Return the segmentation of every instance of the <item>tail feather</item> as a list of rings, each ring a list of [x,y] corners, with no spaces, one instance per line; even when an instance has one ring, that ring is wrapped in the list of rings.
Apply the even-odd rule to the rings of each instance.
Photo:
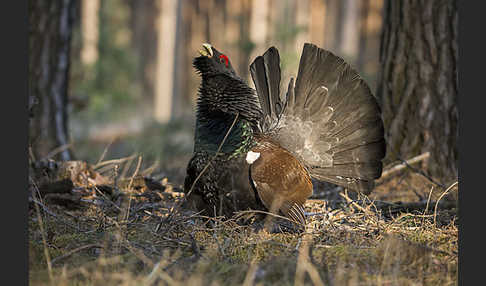
[[[280,60],[278,51],[275,47],[271,47],[265,52],[263,56],[258,56],[250,66],[250,72],[255,85],[262,109],[265,115],[264,121],[266,128],[273,123],[278,122],[278,116],[282,113],[283,105],[280,96]]]
[[[382,164],[378,161],[372,161],[370,162],[355,163],[343,164],[334,164],[330,167],[326,167],[312,168],[311,173],[322,175],[331,176],[335,176],[339,179],[343,178],[345,181],[345,178],[354,178],[364,180],[369,180],[369,178],[373,178],[381,175]]]
[[[325,134],[326,137],[335,139],[335,143],[334,146],[338,147],[338,146],[354,140],[356,144],[366,144],[381,140],[384,134],[384,129],[380,118],[359,117],[355,117],[355,121],[351,121],[353,114],[350,114],[350,117],[343,119],[342,125],[345,125],[342,129],[338,129],[334,128],[327,134]],[[352,122],[345,122],[349,120]]]
[[[365,194],[369,194],[373,188],[374,186],[374,181],[370,180],[364,180],[353,178],[337,178],[336,176],[332,176],[317,174],[313,174],[313,178],[323,181],[329,182],[340,186],[343,186],[349,189],[355,190],[361,192]]]
[[[288,105],[296,104],[295,103],[295,98],[294,87],[295,87],[294,83],[294,79],[292,76],[289,81],[288,88],[286,94],[284,103],[284,107],[282,111],[282,113],[286,113]]]
[[[281,113],[270,107],[276,104],[275,98],[279,98],[276,94],[280,81],[280,72],[278,54],[273,46],[263,57],[258,57],[252,65],[252,76],[265,114],[278,118],[278,124],[268,132],[285,148],[298,157],[308,168],[310,175],[315,178],[367,193],[373,188],[373,180],[381,176],[382,168],[381,160],[385,155],[384,129],[379,106],[365,81],[341,58],[314,45],[306,43],[303,50],[295,83],[291,78]]]
[[[281,207],[281,209],[282,213],[297,223],[298,223],[302,226],[305,226],[306,221],[305,216],[305,212],[303,206],[299,203],[284,202]]]
[[[385,155],[383,148],[379,148],[384,144],[384,140],[379,141],[360,146],[354,145],[355,147],[338,152],[334,153],[333,160],[334,164],[350,164],[364,162],[371,162],[376,161],[376,158],[379,158]],[[371,180],[372,178],[366,178]]]

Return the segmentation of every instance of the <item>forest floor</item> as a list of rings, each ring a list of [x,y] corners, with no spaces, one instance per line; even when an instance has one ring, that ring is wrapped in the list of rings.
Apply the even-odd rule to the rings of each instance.
[[[29,285],[304,285],[457,285],[458,248],[457,183],[439,186],[417,168],[405,168],[377,181],[376,189],[368,196],[358,195],[338,189],[324,191],[317,183],[313,197],[304,205],[308,215],[305,231],[301,233],[279,231],[270,232],[259,223],[242,223],[251,213],[241,213],[239,217],[226,220],[202,216],[181,207],[184,196],[180,185],[171,184],[171,177],[156,176],[140,167],[140,162],[132,157],[134,171],[129,174],[123,166],[128,160],[110,160],[94,163],[86,178],[73,177],[72,185],[67,192],[54,188],[45,188],[43,178],[31,176],[28,220],[29,240]],[[116,185],[112,182],[102,187],[100,177],[92,174],[123,173]],[[385,171],[393,169],[391,165]]]

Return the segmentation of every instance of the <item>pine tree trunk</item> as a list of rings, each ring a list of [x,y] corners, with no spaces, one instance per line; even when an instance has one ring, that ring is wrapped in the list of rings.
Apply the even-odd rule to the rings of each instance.
[[[367,42],[368,36],[367,21],[369,13],[370,0],[363,0],[361,4],[360,15],[359,20],[360,22],[359,35],[358,52],[356,65],[359,72],[362,74],[365,69],[365,58],[367,54]]]
[[[359,33],[359,18],[362,1],[346,0],[341,0],[343,12],[342,16],[340,32],[340,50],[335,50],[342,55],[347,57],[351,64],[355,65],[354,64],[358,51]]]
[[[154,118],[160,123],[165,123],[173,118],[173,104],[174,94],[175,72],[176,50],[177,14],[178,8],[178,4],[176,0],[159,0],[159,16],[157,20],[157,54],[156,73],[154,107]]]
[[[92,65],[97,61],[98,57],[99,22],[99,11],[100,5],[99,0],[93,0],[89,1],[81,1],[81,25],[82,41],[81,58],[81,62],[86,65]]]
[[[255,45],[250,54],[250,59],[254,60],[258,55],[262,55],[266,50],[267,48],[268,28],[267,30],[268,24],[269,2],[268,0],[252,0],[251,5],[250,33],[249,37],[253,44]]]
[[[295,38],[295,44],[294,51],[299,54],[300,54],[303,48],[304,44],[309,41],[310,33],[310,8],[311,0],[304,0],[302,1],[298,1],[294,2],[295,23],[296,27],[302,29],[297,34]],[[324,11],[320,11],[322,15]]]
[[[457,36],[458,30],[457,1],[446,0],[412,1],[403,1],[389,0],[385,2],[382,41],[380,52],[381,69],[378,82],[377,95],[382,103],[384,120],[388,146],[387,157],[388,162],[401,158],[406,159],[428,151],[432,155],[426,167],[429,174],[446,182],[458,179],[458,150],[457,146],[458,136],[458,74],[457,65],[458,57]]]
[[[239,64],[241,55],[239,47],[240,35],[240,30],[241,20],[240,22],[242,7],[242,3],[239,1],[227,1],[225,8],[226,17],[225,30],[225,38],[227,42],[228,49],[226,50],[231,51],[231,61],[235,70],[239,75],[243,69],[245,70],[249,67],[241,67]]]
[[[325,6],[326,12],[324,27],[324,43],[323,47],[330,50],[335,52],[338,44],[339,40],[336,34],[338,29],[339,21],[338,22],[339,16],[338,18],[339,13],[340,1],[338,0],[325,0]]]
[[[327,6],[324,0],[311,0],[311,8],[309,12],[310,23],[309,27],[310,41],[320,47],[324,47],[325,25],[326,20],[328,16]]]
[[[155,71],[157,56],[157,25],[158,7],[156,1],[150,1],[130,0],[131,13],[130,22],[131,20],[132,40],[132,44],[137,56],[139,63],[137,75],[140,77],[137,80],[141,83],[143,94],[145,97],[153,101],[154,100],[155,78]]]
[[[250,54],[253,48],[252,42],[249,37],[250,33],[250,21],[252,12],[250,0],[241,0],[241,10],[240,33],[240,56],[238,64],[240,68],[240,77],[247,80],[249,82],[251,81],[250,76],[249,70],[250,60]]]
[[[70,160],[72,155],[67,147],[69,143],[67,106],[68,102],[68,85],[70,61],[70,48],[75,7],[76,2],[71,0],[53,1],[42,1],[30,0],[29,6],[29,97],[37,103],[32,106],[31,120],[29,124],[29,143],[37,160],[42,158],[59,147],[55,159]]]

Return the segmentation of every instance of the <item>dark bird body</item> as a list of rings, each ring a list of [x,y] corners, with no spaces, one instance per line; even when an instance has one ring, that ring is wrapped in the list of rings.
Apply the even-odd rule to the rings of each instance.
[[[280,62],[278,51],[272,47],[262,56],[257,57],[251,65],[250,70],[256,90],[248,86],[246,82],[237,76],[228,58],[206,43],[200,57],[194,59],[194,66],[202,77],[197,106],[194,154],[188,165],[184,187],[188,202],[193,208],[208,215],[223,215],[230,217],[237,211],[250,209],[265,210],[282,214],[297,222],[305,223],[303,204],[312,194],[311,177],[369,194],[373,187],[373,180],[380,177],[382,169],[381,159],[385,156],[384,134],[380,108],[366,84],[353,69],[340,58],[311,44],[304,45],[296,81],[291,79],[286,94],[280,95]]]

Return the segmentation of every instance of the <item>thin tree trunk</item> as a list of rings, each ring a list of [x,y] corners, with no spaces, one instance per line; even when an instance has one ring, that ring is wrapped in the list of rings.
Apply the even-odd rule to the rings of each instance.
[[[333,27],[334,29],[333,40],[331,43],[334,52],[339,53],[342,47],[343,41],[343,32],[345,25],[344,26],[345,16],[346,10],[348,2],[345,0],[332,0],[333,4],[335,13]]]
[[[100,5],[99,0],[91,0],[87,1],[81,1],[81,26],[82,41],[81,58],[81,62],[86,65],[92,65],[97,61],[98,57],[99,20],[99,13]]]
[[[131,18],[130,16],[132,35],[132,44],[137,56],[139,62],[137,75],[139,75],[138,81],[141,83],[143,95],[152,101],[154,100],[155,80],[154,76],[155,72],[157,52],[157,23],[158,9],[157,2],[152,0],[150,1],[130,0],[131,12]]]
[[[158,33],[157,46],[157,56],[156,79],[154,112],[155,118],[158,122],[163,123],[167,122],[172,118],[174,85],[175,80],[176,42],[177,20],[177,11],[178,5],[176,0],[159,0],[159,12],[157,32]]]
[[[209,41],[212,45],[220,50],[224,49],[225,36],[224,31],[222,28],[224,25],[224,12],[225,8],[221,0],[206,0],[207,4],[208,21],[209,19],[208,25],[210,33],[209,34]]]
[[[325,0],[326,13],[325,22],[324,29],[325,27],[324,36],[324,48],[334,51],[337,45],[338,39],[336,35],[337,26],[339,25],[338,19],[339,5],[340,0]]]
[[[249,37],[250,31],[250,21],[252,12],[250,0],[242,0],[242,9],[240,27],[240,47],[241,55],[239,64],[241,73],[240,72],[240,77],[247,80],[249,82],[251,81],[249,72],[250,58],[250,54],[253,48]]]
[[[191,60],[186,62],[186,68],[188,71],[188,78],[189,80],[188,85],[189,95],[193,104],[193,109],[195,106],[199,83],[199,76],[195,73],[192,64],[192,59],[198,55],[197,51],[201,49],[204,42],[208,40],[204,38],[205,28],[201,23],[204,21],[204,16],[201,10],[199,1],[195,0],[189,0],[185,6],[186,11],[187,10],[189,22],[189,27],[188,44],[185,49],[186,51],[186,57]]]
[[[237,73],[237,74],[241,74],[241,69],[247,69],[247,67],[243,67],[239,66],[240,59],[241,55],[240,50],[238,46],[240,39],[239,31],[240,29],[240,19],[241,15],[242,5],[240,1],[227,1],[225,8],[226,17],[225,30],[225,38],[232,53],[231,56],[231,61]]]
[[[183,80],[184,74],[184,70],[183,68],[186,58],[182,48],[187,45],[185,45],[185,32],[184,28],[182,24],[183,19],[182,14],[182,5],[187,1],[183,0],[178,0],[176,7],[175,39],[174,56],[174,66],[173,70],[174,76],[174,83],[172,95],[172,118],[182,117],[186,108],[190,103],[188,98],[186,95],[186,91],[187,83]]]
[[[267,41],[268,29],[267,22],[268,24],[269,0],[251,0],[251,10],[252,8],[250,23],[250,40],[253,42],[255,46],[250,55],[250,59],[252,60],[258,56],[263,54],[267,49],[266,45]]]
[[[350,0],[341,0],[343,6],[342,17],[343,15],[341,33],[340,37],[341,41],[339,53],[346,56],[350,59],[354,61],[357,55],[358,50],[359,30],[359,17],[362,1]]]
[[[31,0],[29,4],[29,25],[30,29],[29,40],[29,97],[34,98],[37,103],[32,109],[32,120],[29,125],[29,143],[37,160],[42,158],[56,149],[59,150],[54,158],[62,160],[69,160],[73,157],[68,147],[69,142],[67,105],[68,101],[68,88],[70,61],[70,50],[73,24],[76,2],[71,0],[53,1],[39,1]]]
[[[400,158],[409,158],[428,151],[431,155],[427,168],[429,174],[445,181],[458,179],[458,151],[457,147],[458,133],[458,77],[457,62],[458,58],[457,35],[457,1],[446,0],[412,1],[387,0],[385,6],[380,60],[381,66],[377,94],[382,103],[387,143],[387,162]]]
[[[311,0],[311,8],[309,13],[310,21],[310,25],[309,30],[311,42],[315,44],[320,47],[324,47],[325,26],[325,22],[327,18],[328,10],[327,12],[327,7],[324,0]]]
[[[305,42],[308,42],[310,31],[310,16],[309,18],[310,12],[310,0],[301,0],[295,2],[295,23],[296,27],[300,29],[296,36],[295,41],[295,47],[294,49],[296,53],[300,55],[300,53],[302,50]],[[321,14],[324,12],[320,10]]]
[[[362,72],[365,71],[365,67],[367,52],[367,40],[369,36],[368,29],[368,18],[369,12],[370,0],[363,0],[361,4],[360,19],[359,37],[357,61],[357,68],[360,73],[364,73]]]
[[[197,93],[196,77],[197,75],[194,71],[192,64],[193,58],[197,55],[203,41],[195,34],[194,27],[198,20],[196,12],[195,1],[191,0],[180,0],[180,18],[181,24],[179,28],[181,29],[181,36],[178,45],[179,62],[180,70],[179,68],[180,75],[178,85],[180,88],[179,96],[183,97],[181,101],[182,105],[179,116],[190,116],[194,114],[194,110],[193,109],[195,101],[194,100]]]

